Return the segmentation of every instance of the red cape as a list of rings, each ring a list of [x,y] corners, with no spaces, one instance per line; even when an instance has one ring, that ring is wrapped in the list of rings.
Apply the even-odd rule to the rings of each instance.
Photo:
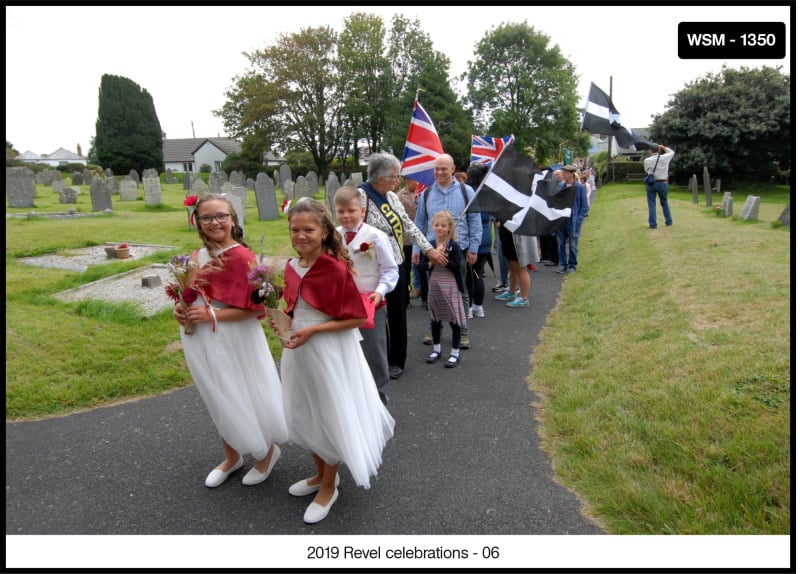
[[[336,319],[364,318],[368,316],[362,297],[349,270],[344,262],[323,253],[301,279],[288,261],[286,265],[284,275],[285,284],[284,297],[287,304],[286,314],[292,315],[299,293],[310,306]]]
[[[213,261],[205,265],[198,274],[199,286],[208,298],[220,301],[234,307],[260,311],[259,319],[263,318],[266,314],[263,304],[254,304],[250,298],[251,292],[257,288],[249,284],[247,276],[256,259],[255,253],[245,247],[240,245],[225,251],[220,258],[223,264],[223,269],[218,268]]]

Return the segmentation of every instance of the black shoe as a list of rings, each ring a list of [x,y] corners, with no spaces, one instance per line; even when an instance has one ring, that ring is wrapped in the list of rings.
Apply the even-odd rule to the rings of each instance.
[[[508,289],[508,284],[506,283],[499,282],[497,285],[492,288],[492,292],[499,293],[504,291]]]
[[[403,369],[397,366],[390,366],[389,369],[389,373],[390,379],[397,379],[402,375],[403,371]]]
[[[446,368],[453,368],[457,366],[459,362],[459,357],[452,355],[450,355],[445,365]]]
[[[379,395],[381,400],[384,405],[387,405],[388,403],[388,399],[384,392],[380,391],[379,390]]]
[[[558,263],[554,261],[547,261],[543,264],[546,266],[550,266],[550,267],[559,265],[558,264]]]

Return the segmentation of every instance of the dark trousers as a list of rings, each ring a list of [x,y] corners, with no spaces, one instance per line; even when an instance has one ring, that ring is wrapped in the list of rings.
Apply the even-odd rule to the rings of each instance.
[[[386,303],[388,327],[388,350],[387,354],[389,366],[404,368],[407,354],[407,321],[406,316],[408,300],[408,286],[405,272],[402,264],[398,266],[399,277],[395,289],[386,295]]]
[[[539,241],[541,253],[541,259],[547,261],[551,261],[555,263],[559,261],[558,252],[558,242],[555,234],[547,234],[549,235],[539,236]]]
[[[404,256],[404,260],[401,273],[405,273],[406,285],[407,287],[405,291],[406,295],[406,305],[410,304],[410,295],[412,264],[412,245],[404,245],[403,248]]]

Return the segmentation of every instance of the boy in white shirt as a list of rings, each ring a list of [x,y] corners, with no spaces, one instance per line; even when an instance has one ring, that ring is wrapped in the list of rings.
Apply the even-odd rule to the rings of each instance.
[[[379,391],[382,400],[386,405],[387,399],[382,389],[389,383],[389,369],[387,353],[387,315],[384,303],[386,294],[394,289],[399,278],[397,265],[389,239],[384,232],[364,222],[366,207],[363,196],[356,187],[346,186],[337,190],[334,196],[337,220],[340,225],[336,229],[341,235],[354,264],[355,271],[354,278],[359,290],[365,298],[365,305],[373,304],[375,308],[373,328],[359,328],[362,337],[361,346]]]

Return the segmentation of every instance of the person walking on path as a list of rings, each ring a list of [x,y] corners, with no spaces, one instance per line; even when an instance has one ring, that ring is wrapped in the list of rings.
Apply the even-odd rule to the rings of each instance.
[[[643,162],[645,171],[648,175],[646,182],[646,188],[648,207],[648,224],[651,229],[657,229],[656,196],[659,200],[666,226],[671,226],[673,222],[668,201],[668,187],[669,165],[675,154],[674,150],[657,143],[655,148],[649,150],[649,156]]]
[[[204,246],[192,253],[188,281],[198,295],[188,309],[177,303],[172,316],[182,325],[194,324],[194,334],[187,334],[181,328],[181,340],[187,364],[197,388],[222,439],[226,459],[208,474],[205,483],[208,488],[220,486],[230,474],[243,466],[243,454],[251,454],[257,461],[241,481],[246,485],[256,485],[266,480],[280,457],[278,444],[288,440],[288,431],[283,409],[281,382],[260,319],[266,315],[264,306],[251,300],[252,287],[248,281],[248,271],[255,261],[255,255],[243,240],[243,230],[231,202],[225,196],[209,194],[197,201],[198,232]]]
[[[354,278],[369,313],[373,318],[372,326],[359,328],[362,337],[361,346],[384,405],[388,402],[384,389],[390,381],[387,354],[387,315],[385,307],[385,296],[394,289],[398,279],[398,270],[389,240],[386,234],[364,222],[366,208],[361,194],[356,187],[346,186],[335,191],[334,200],[337,221],[341,224],[337,229],[343,239],[354,264]]]
[[[434,172],[435,182],[419,196],[415,223],[418,228],[424,230],[428,239],[432,241],[436,237],[430,225],[431,216],[441,210],[448,210],[456,221],[456,240],[462,252],[461,274],[464,290],[462,294],[465,315],[469,314],[469,296],[466,290],[466,279],[468,268],[476,262],[478,249],[482,239],[481,219],[478,212],[468,213],[460,217],[474,194],[473,188],[459,181],[454,177],[455,167],[453,158],[448,154],[440,154],[434,161]],[[470,345],[468,333],[470,327],[466,326],[462,329],[460,349],[468,349]],[[420,257],[416,245],[414,251],[415,261]]]
[[[442,322],[449,321],[452,334],[452,344],[450,354],[445,366],[451,368],[458,365],[460,357],[460,346],[462,326],[466,325],[467,321],[463,306],[462,294],[464,290],[461,273],[462,252],[455,238],[455,226],[452,214],[446,210],[441,210],[431,218],[431,227],[434,231],[436,248],[447,256],[446,266],[435,265],[430,269],[429,286],[429,307],[431,331],[433,343],[433,351],[427,359],[428,364],[436,362],[441,357],[441,344]]]
[[[359,186],[366,199],[367,209],[365,222],[385,232],[390,239],[398,269],[399,278],[395,289],[387,295],[388,329],[388,357],[390,378],[397,379],[402,375],[407,355],[407,329],[408,287],[403,269],[403,232],[408,233],[414,243],[414,249],[423,252],[434,263],[444,264],[443,255],[434,249],[426,237],[408,216],[400,200],[392,190],[399,179],[400,161],[390,153],[374,153],[369,157],[367,170],[368,182]]]
[[[561,192],[571,186],[576,186],[575,200],[571,212],[570,220],[557,232],[560,266],[556,273],[571,273],[577,271],[578,259],[578,247],[583,221],[589,214],[589,207],[585,187],[575,179],[577,168],[573,165],[566,165],[562,169],[565,185]]]
[[[353,263],[335,228],[331,217],[322,203],[312,199],[303,199],[290,208],[288,215],[291,242],[299,257],[287,261],[284,275],[287,312],[292,318],[289,341],[284,341],[280,367],[284,388],[284,406],[291,440],[310,449],[316,468],[316,474],[291,485],[288,492],[294,496],[316,495],[304,514],[304,522],[311,524],[324,519],[338,498],[338,468],[344,462],[358,486],[369,489],[371,476],[376,476],[381,462],[383,448],[394,432],[395,422],[381,401],[371,372],[360,345],[359,327],[366,321],[367,315],[363,299],[352,275]]]

